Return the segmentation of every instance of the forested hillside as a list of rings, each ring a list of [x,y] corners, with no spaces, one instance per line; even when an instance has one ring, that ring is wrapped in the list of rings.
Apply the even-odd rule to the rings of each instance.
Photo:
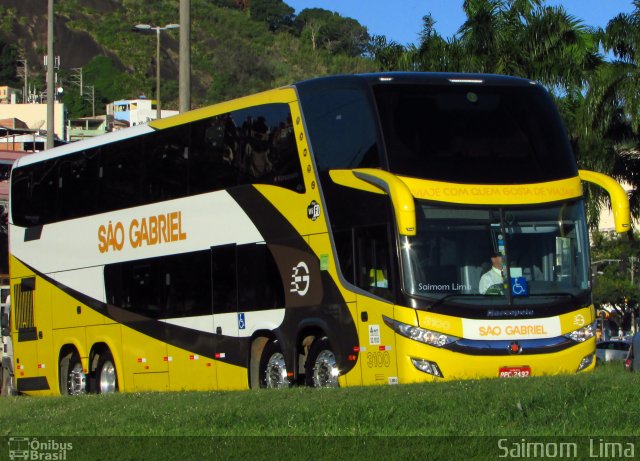
[[[295,17],[293,9],[279,0],[239,0],[192,0],[192,100],[195,107],[325,74],[364,72],[374,70],[373,62],[362,57],[369,40],[367,30],[355,21],[321,9],[305,10]],[[121,98],[135,97],[142,94],[152,97],[155,86],[156,34],[133,33],[133,25],[144,23],[161,26],[179,22],[179,1],[173,0],[55,0],[55,54],[61,57],[60,81],[65,89],[65,100],[72,116],[87,115],[91,108],[79,98],[79,88],[72,85],[71,68],[83,67],[83,84],[94,86],[100,104],[96,111],[103,111],[103,103]],[[41,89],[45,87],[42,57],[46,52],[46,2],[39,0],[4,0],[0,6],[0,56],[4,56],[0,78],[21,88],[23,82],[15,73],[15,65],[11,65],[12,58],[27,59],[29,66],[29,81]],[[164,108],[177,107],[179,29],[161,32],[161,65]]]

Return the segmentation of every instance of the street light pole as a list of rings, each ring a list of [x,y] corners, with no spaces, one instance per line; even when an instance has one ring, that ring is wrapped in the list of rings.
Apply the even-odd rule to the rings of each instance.
[[[56,92],[54,82],[54,41],[53,37],[54,31],[54,0],[48,0],[48,19],[47,42],[47,69],[46,73],[47,87],[47,129],[46,148],[50,149],[54,147],[54,135],[55,131],[54,126],[54,117],[55,107],[54,105]]]
[[[190,110],[191,103],[190,88],[191,84],[190,80],[191,78],[190,74],[191,70],[190,37],[191,21],[190,16],[191,0],[180,0],[180,42],[179,65],[179,110],[181,114]]]
[[[160,35],[161,31],[170,29],[179,28],[179,24],[168,24],[162,27],[158,26],[152,26],[148,24],[138,24],[134,26],[134,30],[143,31],[148,31],[155,30],[156,32],[156,95],[156,104],[157,108],[156,115],[157,119],[161,119],[161,103],[160,88],[161,84],[160,69]]]

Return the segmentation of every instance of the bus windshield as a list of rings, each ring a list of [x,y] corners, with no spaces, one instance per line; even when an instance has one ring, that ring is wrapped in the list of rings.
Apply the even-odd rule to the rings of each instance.
[[[562,300],[585,303],[589,300],[588,244],[583,202],[576,201],[553,206],[535,207],[505,207],[467,208],[416,201],[417,233],[415,237],[402,237],[402,256],[404,288],[408,294],[442,302],[447,301],[472,305],[501,304],[518,305],[556,303]],[[502,268],[497,268],[498,283],[482,286],[481,277],[492,269],[493,256],[501,256]]]
[[[577,170],[563,126],[549,96],[543,88],[535,85],[513,87],[482,85],[428,85],[391,84],[375,86],[376,102],[385,143],[390,171],[398,175],[458,183],[493,184],[534,183],[577,176]]]

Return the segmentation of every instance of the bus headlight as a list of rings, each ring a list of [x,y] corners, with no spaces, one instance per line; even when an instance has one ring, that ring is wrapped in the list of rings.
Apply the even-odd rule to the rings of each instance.
[[[444,377],[437,364],[433,362],[427,360],[414,358],[412,356],[411,360],[415,368],[421,371],[434,376],[442,378]]]
[[[591,365],[593,361],[595,354],[589,354],[582,359],[577,370],[577,372],[579,372]]]
[[[576,342],[580,343],[585,341],[595,336],[596,326],[596,322],[585,326],[577,330],[571,332],[565,335],[564,336]]]
[[[397,333],[407,338],[427,344],[436,347],[442,347],[458,340],[460,338],[428,330],[415,326],[409,325],[383,316],[383,321]]]

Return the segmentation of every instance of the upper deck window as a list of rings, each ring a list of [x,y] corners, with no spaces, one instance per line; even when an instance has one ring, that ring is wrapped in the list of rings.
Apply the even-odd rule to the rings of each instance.
[[[374,90],[386,146],[390,170],[396,174],[450,182],[488,184],[533,183],[577,176],[577,168],[560,118],[549,95],[539,86],[509,86],[453,85],[449,86],[392,84],[375,86]]]
[[[303,105],[311,143],[318,168],[322,173],[332,169],[345,169],[371,167],[380,167],[381,163],[377,143],[377,129],[372,110],[372,106],[361,88],[334,88],[302,94]]]

